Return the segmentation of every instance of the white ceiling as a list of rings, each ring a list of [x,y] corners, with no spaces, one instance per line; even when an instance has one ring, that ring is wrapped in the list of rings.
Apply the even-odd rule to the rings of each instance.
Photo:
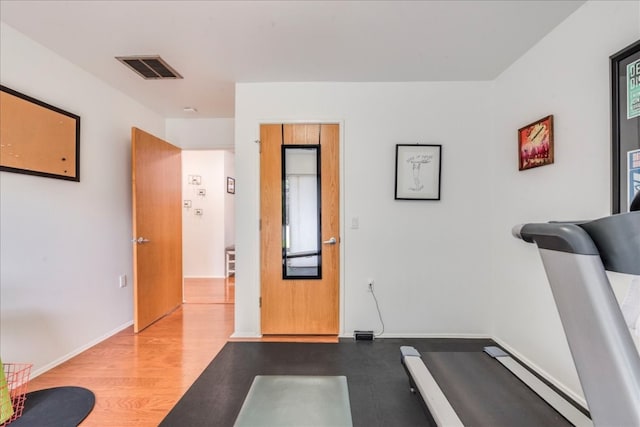
[[[381,82],[392,81],[459,81],[492,80],[581,5],[584,1],[515,0],[483,1],[98,1],[14,1],[0,0],[0,17],[3,22],[50,49],[167,118],[188,117],[234,117],[234,86],[236,82],[287,82],[310,81]],[[183,80],[145,81],[116,60],[117,55],[160,55],[183,76]],[[184,113],[185,106],[197,107],[198,113]]]

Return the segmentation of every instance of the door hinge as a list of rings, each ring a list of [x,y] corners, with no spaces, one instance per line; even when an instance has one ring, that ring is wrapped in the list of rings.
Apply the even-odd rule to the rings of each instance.
[[[254,143],[258,144],[259,149],[259,153],[261,153],[261,142],[258,138],[257,140],[254,140]]]
[[[259,297],[259,308],[263,307],[262,306],[262,297]]]

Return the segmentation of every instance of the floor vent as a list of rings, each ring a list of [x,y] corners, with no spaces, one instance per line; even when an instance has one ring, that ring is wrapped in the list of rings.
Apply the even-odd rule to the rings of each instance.
[[[127,57],[117,57],[115,58],[145,79],[182,79],[183,77],[174,69],[170,66],[159,56],[131,56]]]

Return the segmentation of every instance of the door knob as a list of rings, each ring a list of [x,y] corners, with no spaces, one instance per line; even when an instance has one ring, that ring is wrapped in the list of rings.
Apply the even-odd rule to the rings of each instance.
[[[337,241],[335,237],[331,237],[331,238],[325,241],[323,241],[324,244],[328,244],[332,245],[337,243]]]
[[[133,244],[134,243],[141,244],[150,242],[150,240],[142,237],[137,238],[139,239],[132,239]]]

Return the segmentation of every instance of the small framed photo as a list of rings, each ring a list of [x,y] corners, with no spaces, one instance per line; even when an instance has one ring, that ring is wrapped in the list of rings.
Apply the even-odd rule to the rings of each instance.
[[[397,144],[396,149],[395,200],[440,200],[441,162],[442,145],[404,144]]]
[[[518,130],[518,149],[519,169],[520,171],[554,163],[553,115],[549,115],[530,124],[523,127]]]
[[[227,193],[234,194],[235,194],[235,179],[230,177],[227,177]]]

